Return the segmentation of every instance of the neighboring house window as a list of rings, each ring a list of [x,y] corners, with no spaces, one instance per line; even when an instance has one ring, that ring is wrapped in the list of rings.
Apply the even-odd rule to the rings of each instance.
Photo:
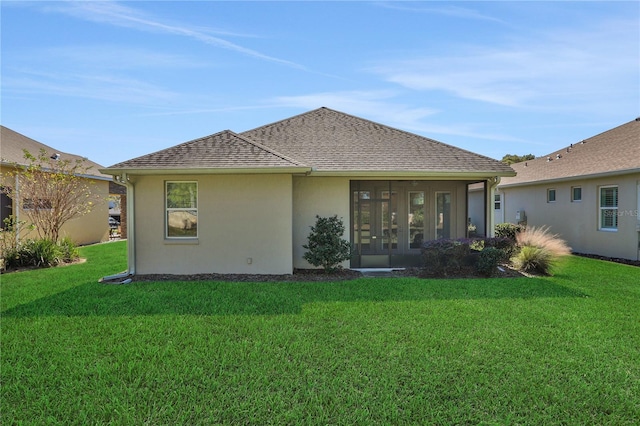
[[[496,210],[500,210],[501,208],[501,194],[494,194],[494,209]]]
[[[551,203],[556,201],[556,190],[554,189],[548,189],[547,192],[547,202]]]
[[[187,181],[167,181],[165,185],[166,205],[166,238],[198,238],[198,186],[197,182]]]
[[[601,230],[617,230],[618,226],[618,187],[615,186],[600,187],[600,204],[599,209],[600,219],[599,221]]]
[[[572,187],[571,200],[573,202],[580,202],[582,199],[582,192],[581,187]]]
[[[52,210],[52,203],[50,199],[23,199],[23,210]]]

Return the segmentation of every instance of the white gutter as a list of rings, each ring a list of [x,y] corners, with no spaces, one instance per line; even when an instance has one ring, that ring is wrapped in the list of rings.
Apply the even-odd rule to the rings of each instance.
[[[135,197],[134,184],[129,179],[128,174],[124,173],[122,175],[114,176],[114,182],[118,184],[123,185],[127,188],[127,203],[126,201],[127,215],[126,221],[127,227],[127,247],[128,255],[127,264],[128,270],[122,273],[103,277],[98,281],[100,282],[124,279],[118,283],[121,284],[127,284],[131,282],[131,277],[135,275],[136,256],[135,233]]]
[[[501,178],[497,176],[486,181],[489,185],[489,190],[487,191],[486,210],[485,214],[487,215],[488,221],[485,225],[488,229],[485,230],[485,234],[489,237],[495,237],[495,216],[494,201],[495,191],[500,182]]]
[[[522,186],[536,185],[541,184],[556,183],[575,180],[578,179],[591,179],[616,176],[636,173],[640,173],[640,168],[634,168],[632,169],[627,169],[605,172],[580,175],[576,175],[564,177],[546,179],[523,181],[525,182],[511,183],[505,183],[499,186],[502,188],[508,188]]]

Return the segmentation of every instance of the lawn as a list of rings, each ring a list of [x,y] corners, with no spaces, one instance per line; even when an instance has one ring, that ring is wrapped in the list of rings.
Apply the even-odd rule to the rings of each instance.
[[[125,285],[100,285],[99,277],[125,270],[125,244],[120,242],[82,248],[85,264],[1,276],[1,424],[257,424],[533,424],[566,424],[632,425],[640,419],[640,268],[577,257],[569,257],[558,266],[554,277],[534,278],[433,280],[410,278],[365,278],[346,282],[265,283],[187,282],[142,282]]]

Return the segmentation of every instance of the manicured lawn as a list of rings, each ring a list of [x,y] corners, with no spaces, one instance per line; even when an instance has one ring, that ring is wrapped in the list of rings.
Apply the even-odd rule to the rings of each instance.
[[[636,424],[640,416],[640,268],[572,256],[561,264],[552,278],[464,280],[437,280],[368,278],[336,283],[261,283],[169,282],[104,285],[96,282],[101,276],[125,270],[125,243],[113,243],[83,248],[86,264],[1,276],[1,424],[364,424],[608,424],[613,425]]]

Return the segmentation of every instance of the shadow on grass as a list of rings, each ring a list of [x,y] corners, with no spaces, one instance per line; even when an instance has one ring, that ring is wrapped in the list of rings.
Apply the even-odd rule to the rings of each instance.
[[[439,300],[520,299],[576,297],[587,297],[583,293],[561,286],[548,279],[535,278],[478,280],[427,280],[394,278],[390,279],[365,279],[337,282],[232,283],[228,282],[142,282],[126,285],[104,285],[93,282],[80,285],[59,293],[8,309],[1,314],[5,317],[77,316],[189,315],[275,315],[300,313],[304,304],[328,302],[385,302]]]

